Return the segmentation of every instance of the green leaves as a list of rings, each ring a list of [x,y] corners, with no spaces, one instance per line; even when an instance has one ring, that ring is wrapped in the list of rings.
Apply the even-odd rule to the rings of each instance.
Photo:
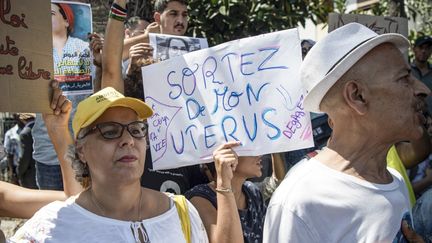
[[[307,0],[303,1],[297,0],[215,0],[208,1],[193,0],[189,0],[190,20],[190,27],[187,34],[195,34],[199,37],[206,37],[211,46],[235,39],[296,27],[300,25],[304,25],[306,19],[311,19],[315,22],[319,22],[326,21],[328,11],[333,8],[327,4],[328,0]]]

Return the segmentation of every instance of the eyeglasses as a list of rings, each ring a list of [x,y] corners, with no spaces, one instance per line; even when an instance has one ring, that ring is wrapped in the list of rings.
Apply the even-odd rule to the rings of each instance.
[[[101,123],[96,125],[81,136],[78,136],[78,139],[81,139],[85,137],[96,130],[98,130],[104,139],[116,139],[122,136],[125,129],[126,128],[130,135],[135,138],[144,138],[147,134],[148,126],[146,122],[142,121],[135,121],[128,124],[123,124],[115,122],[111,122]]]

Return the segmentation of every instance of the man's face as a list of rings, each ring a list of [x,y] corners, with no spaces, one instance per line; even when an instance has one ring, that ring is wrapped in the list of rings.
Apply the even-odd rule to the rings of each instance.
[[[155,21],[159,23],[161,27],[161,33],[164,34],[177,35],[181,36],[185,34],[188,24],[188,17],[187,6],[176,1],[172,1],[167,4],[167,8],[165,9],[163,13],[156,12],[154,15]]]
[[[424,44],[417,46],[416,45],[413,49],[416,61],[419,62],[424,63],[422,62],[427,62],[427,61],[430,57],[432,53],[432,44],[428,43],[424,43]]]
[[[423,114],[424,97],[430,93],[430,90],[422,83],[410,74],[410,68],[403,57],[402,53],[394,46],[390,44],[384,44],[377,47],[367,54],[370,58],[365,60],[362,71],[365,76],[369,76],[367,83],[367,88],[364,95],[369,108],[371,112],[371,121],[380,129],[381,135],[388,138],[395,139],[395,142],[405,140],[412,140],[419,139],[423,133],[423,125],[425,121]]]
[[[126,39],[140,35],[146,32],[145,31],[145,30],[150,23],[148,21],[140,19],[135,27],[132,31],[130,29],[126,29],[125,32],[125,39]]]
[[[185,43],[181,40],[177,39],[173,39],[170,41],[170,45],[168,49],[168,58],[171,58],[177,56],[182,55],[188,52]]]

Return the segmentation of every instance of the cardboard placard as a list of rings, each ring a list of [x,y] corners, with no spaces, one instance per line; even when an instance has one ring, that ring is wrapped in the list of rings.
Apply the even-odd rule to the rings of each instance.
[[[375,16],[370,15],[350,14],[346,14],[330,13],[328,23],[328,32],[347,24],[354,22],[362,24],[374,31],[378,34],[393,33],[398,33],[408,38],[408,19],[399,17]]]
[[[17,112],[53,112],[49,107],[50,90],[49,85],[50,81],[53,77],[52,40],[51,29],[50,1],[18,0],[0,0],[0,111]]]

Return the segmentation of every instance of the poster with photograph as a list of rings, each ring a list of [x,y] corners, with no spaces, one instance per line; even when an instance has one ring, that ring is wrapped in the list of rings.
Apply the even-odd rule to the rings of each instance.
[[[208,43],[206,38],[197,38],[182,36],[168,35],[160,34],[156,34],[150,33],[150,44],[153,48],[153,56],[154,60],[163,61],[172,57],[182,55],[186,53],[208,48]]]
[[[51,5],[53,44],[54,76],[60,83],[60,87],[66,95],[88,94],[93,93],[93,87],[91,74],[92,58],[87,35],[92,32],[92,15],[91,8],[89,4],[65,1],[52,1]],[[64,40],[66,37],[66,43]]]

